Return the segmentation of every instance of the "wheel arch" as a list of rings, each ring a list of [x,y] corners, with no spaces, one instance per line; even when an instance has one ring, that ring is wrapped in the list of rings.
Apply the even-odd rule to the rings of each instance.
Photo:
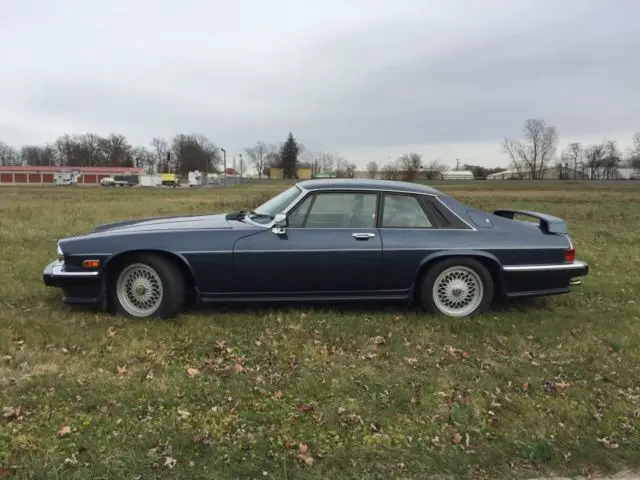
[[[480,262],[489,272],[493,281],[496,292],[501,292],[502,288],[501,263],[496,256],[486,251],[464,250],[458,250],[454,251],[445,251],[435,252],[425,257],[420,264],[415,278],[414,297],[414,302],[419,299],[421,288],[421,284],[427,271],[434,265],[440,261],[452,258],[471,258]]]
[[[136,255],[155,255],[165,259],[173,263],[178,268],[182,275],[187,289],[196,289],[195,275],[189,263],[182,255],[178,253],[160,249],[133,249],[120,252],[108,258],[102,269],[104,276],[105,284],[112,274],[123,264],[126,259]]]

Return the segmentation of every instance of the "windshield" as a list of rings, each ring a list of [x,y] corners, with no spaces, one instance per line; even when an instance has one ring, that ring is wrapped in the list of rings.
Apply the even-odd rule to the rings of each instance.
[[[257,223],[268,223],[273,219],[275,215],[282,212],[287,207],[300,195],[301,191],[298,187],[293,186],[277,195],[253,210],[251,217],[251,220]]]

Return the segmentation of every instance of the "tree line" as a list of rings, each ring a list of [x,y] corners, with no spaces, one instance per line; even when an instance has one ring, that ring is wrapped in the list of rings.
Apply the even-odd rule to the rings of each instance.
[[[223,173],[225,166],[230,173],[232,169],[242,176],[252,168],[260,177],[269,175],[269,168],[282,168],[284,178],[295,178],[298,166],[310,166],[316,174],[320,171],[336,172],[336,176],[353,176],[356,167],[337,154],[308,151],[290,132],[285,140],[279,143],[259,141],[237,153],[228,152],[203,134],[177,134],[170,140],[154,136],[148,145],[132,145],[124,135],[113,133],[105,137],[94,133],[76,134],[66,134],[45,145],[25,145],[18,149],[0,140],[0,165],[88,167],[131,167],[142,168],[149,173],[175,173],[185,176],[189,171],[198,170],[211,173]]]
[[[507,138],[502,142],[502,148],[509,158],[514,178],[544,179],[550,166],[557,168],[559,173],[559,178],[572,179],[610,180],[619,178],[619,169],[624,168],[635,169],[640,176],[640,132],[634,133],[631,147],[625,153],[620,149],[616,140],[611,139],[589,145],[583,145],[578,142],[571,143],[557,156],[558,137],[558,131],[556,127],[548,124],[542,119],[528,119],[525,123],[523,129],[523,139],[515,140]]]
[[[91,167],[131,167],[142,168],[149,173],[177,173],[184,176],[190,171],[197,170],[213,173],[223,173],[225,167],[224,162],[227,152],[203,134],[177,134],[170,141],[155,136],[148,145],[132,145],[124,135],[113,133],[105,137],[92,133],[70,135],[66,134],[45,145],[25,145],[18,149],[0,140],[0,165]],[[225,164],[230,173],[232,168],[240,175],[245,175],[252,168],[259,177],[269,176],[269,169],[275,167],[282,168],[284,178],[295,178],[298,166],[311,167],[313,176],[324,173],[340,178],[354,177],[356,166],[337,153],[307,150],[290,132],[284,142],[274,143],[259,141],[235,154],[229,153]],[[405,154],[381,166],[373,160],[366,165],[367,175],[372,178],[381,178],[393,180],[414,180],[419,175],[428,179],[435,179],[449,167],[436,160],[425,165],[421,154],[413,152]],[[501,169],[490,169],[474,165],[463,165],[463,169],[472,171],[477,178]]]
[[[194,170],[222,174],[226,163],[227,170],[233,168],[238,174],[245,175],[252,168],[259,177],[269,176],[270,168],[281,167],[285,178],[296,178],[298,166],[311,167],[313,176],[324,172],[336,177],[353,177],[356,169],[355,165],[336,153],[308,150],[289,132],[285,140],[278,143],[259,141],[235,154],[228,152],[203,134],[178,134],[169,140],[154,136],[148,145],[132,145],[124,135],[113,133],[105,137],[92,133],[71,135],[66,134],[45,145],[25,145],[18,149],[0,140],[0,165],[92,167],[139,167],[150,173],[176,173],[182,175]],[[623,153],[614,139],[591,145],[571,144],[558,155],[558,129],[540,119],[529,119],[524,123],[522,139],[505,138],[501,148],[508,158],[513,178],[544,179],[550,166],[558,167],[561,178],[615,179],[619,169],[626,167],[640,171],[640,132],[634,135],[632,149]],[[384,164],[372,161],[366,165],[367,177],[393,180],[438,179],[450,167],[437,160],[425,162],[421,153],[409,152]],[[461,168],[472,172],[477,179],[506,169],[498,167],[490,168],[464,163]]]

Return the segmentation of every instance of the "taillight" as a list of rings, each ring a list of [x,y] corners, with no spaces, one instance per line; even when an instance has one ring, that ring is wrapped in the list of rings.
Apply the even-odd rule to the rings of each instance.
[[[576,255],[575,248],[570,248],[572,249],[566,249],[564,252],[564,259],[565,263],[573,263],[575,260]]]

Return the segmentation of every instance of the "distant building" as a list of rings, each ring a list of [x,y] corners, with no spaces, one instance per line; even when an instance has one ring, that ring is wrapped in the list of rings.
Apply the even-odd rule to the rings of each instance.
[[[313,170],[311,166],[299,166],[296,170],[297,178],[301,180],[311,179],[312,177]],[[270,167],[269,170],[269,179],[284,179],[284,168]]]
[[[575,171],[570,167],[561,168],[557,166],[545,168],[541,180],[557,180],[561,179],[566,180],[594,180],[599,179],[603,180],[630,179],[635,179],[639,178],[638,172],[630,168],[618,168],[608,172],[605,168],[600,168],[596,169],[592,172],[588,167],[584,167]],[[524,168],[520,174],[514,169],[504,171],[487,175],[487,180],[508,180],[512,179],[531,180],[530,172]]]
[[[443,180],[474,180],[474,176],[473,172],[469,171],[457,170],[451,170],[449,171],[445,171],[440,174]]]
[[[78,172],[77,184],[98,184],[102,178],[120,174],[137,175],[142,175],[145,171],[141,168],[111,167],[68,167],[46,166],[0,166],[0,184],[33,184],[37,185],[46,184],[54,184],[54,175],[68,173],[73,171]]]

